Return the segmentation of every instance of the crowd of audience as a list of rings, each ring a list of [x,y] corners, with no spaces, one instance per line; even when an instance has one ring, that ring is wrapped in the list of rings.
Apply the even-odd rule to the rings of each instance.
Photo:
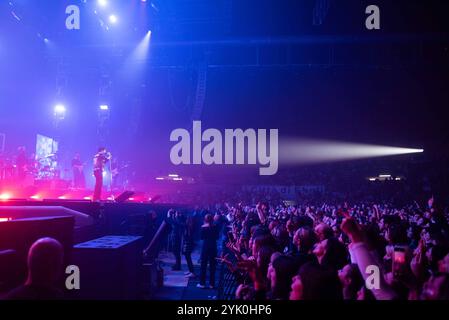
[[[188,264],[187,277],[196,278],[191,256],[199,233],[202,242],[201,263],[198,288],[216,287],[215,271],[217,262],[224,264],[232,274],[237,284],[236,299],[247,300],[449,300],[449,212],[438,204],[432,197],[423,206],[416,202],[404,207],[366,202],[357,204],[333,203],[317,205],[307,204],[287,204],[273,198],[273,203],[259,202],[255,205],[234,204],[226,203],[203,210],[197,207],[193,213],[186,216],[181,212],[170,210],[165,220],[171,225],[171,235],[177,244],[172,249],[176,256],[175,271],[180,269],[181,252],[185,257]],[[6,295],[6,299],[50,299],[63,297],[55,284],[60,275],[63,252],[62,247],[56,240],[45,238],[33,243],[28,255],[28,278],[25,284]],[[195,226],[201,224],[198,232]],[[208,270],[209,279],[205,276]]]
[[[226,265],[233,274],[238,284],[236,299],[249,300],[280,299],[285,300],[340,300],[418,300],[449,299],[449,235],[448,212],[437,206],[432,197],[423,207],[416,202],[406,207],[395,207],[391,205],[353,204],[323,204],[319,206],[305,205],[271,205],[260,201],[256,206],[234,205],[227,204],[216,210],[215,222],[226,220],[225,226],[221,227],[225,248],[217,260]],[[201,279],[204,286],[204,274]]]

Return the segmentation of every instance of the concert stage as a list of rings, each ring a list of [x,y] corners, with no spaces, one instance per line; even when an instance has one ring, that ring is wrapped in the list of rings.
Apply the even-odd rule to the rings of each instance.
[[[111,201],[105,201],[95,202],[88,200],[74,200],[46,199],[39,201],[18,199],[14,200],[0,201],[0,221],[12,221],[20,219],[47,216],[61,216],[60,212],[54,210],[53,208],[70,209],[71,213],[63,215],[86,215],[90,217],[92,222],[91,225],[95,227],[95,234],[91,237],[112,234],[129,234],[135,232],[134,228],[139,228],[139,224],[146,224],[149,213],[155,213],[156,218],[154,222],[159,225],[166,216],[168,210],[172,208],[183,211],[190,209],[184,205],[172,204],[162,204],[131,202],[127,202],[119,203]],[[75,238],[77,238],[77,230],[87,226],[75,224]],[[46,214],[45,209],[41,210],[37,213],[39,207],[48,209]],[[81,241],[86,240],[86,235],[78,239]],[[1,210],[6,207],[8,210]]]

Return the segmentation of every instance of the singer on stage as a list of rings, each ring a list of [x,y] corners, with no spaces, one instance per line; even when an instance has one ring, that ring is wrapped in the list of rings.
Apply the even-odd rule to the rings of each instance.
[[[101,200],[101,196],[103,183],[103,177],[104,167],[107,162],[111,159],[111,155],[104,147],[100,147],[97,153],[94,157],[93,162],[94,173],[95,179],[95,186],[93,198],[93,201],[99,201]]]

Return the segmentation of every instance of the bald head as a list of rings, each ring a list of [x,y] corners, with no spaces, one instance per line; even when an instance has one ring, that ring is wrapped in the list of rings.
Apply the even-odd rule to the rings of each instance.
[[[34,242],[30,248],[28,254],[28,283],[32,284],[47,285],[52,285],[57,279],[61,271],[63,260],[63,247],[58,241],[52,238],[42,238]]]

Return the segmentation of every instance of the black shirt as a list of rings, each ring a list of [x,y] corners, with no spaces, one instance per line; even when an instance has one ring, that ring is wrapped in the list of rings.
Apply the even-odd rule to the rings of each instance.
[[[203,240],[203,250],[206,249],[215,249],[216,251],[217,246],[216,241],[218,240],[219,232],[218,227],[214,225],[210,225],[212,226],[202,226],[201,229],[201,240]]]

